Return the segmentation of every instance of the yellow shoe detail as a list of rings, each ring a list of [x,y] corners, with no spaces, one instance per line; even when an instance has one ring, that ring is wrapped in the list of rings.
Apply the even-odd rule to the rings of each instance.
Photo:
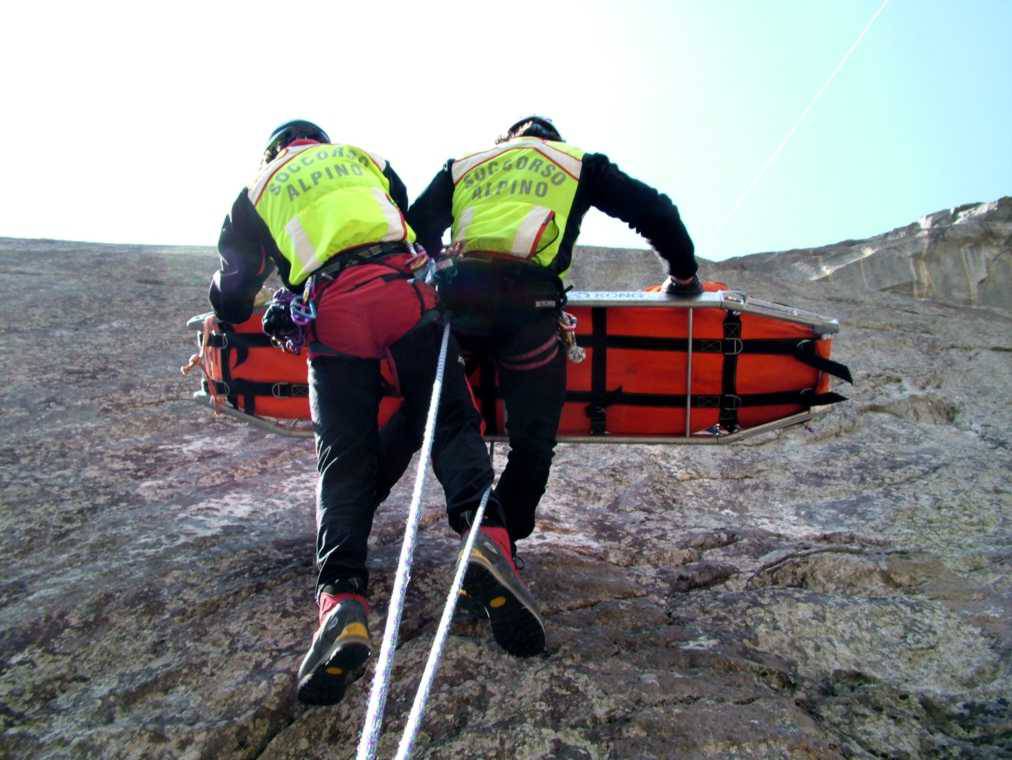
[[[490,607],[497,608],[504,606],[507,602],[507,598],[503,596],[499,596],[492,599],[489,603]]]
[[[330,666],[326,668],[326,674],[333,676],[342,676],[345,672],[343,668],[335,666]]]
[[[350,637],[368,638],[368,632],[365,626],[361,623],[356,622],[348,625],[343,629],[338,640]]]
[[[467,591],[462,588],[459,591],[459,596],[464,597],[469,597],[469,595]]]

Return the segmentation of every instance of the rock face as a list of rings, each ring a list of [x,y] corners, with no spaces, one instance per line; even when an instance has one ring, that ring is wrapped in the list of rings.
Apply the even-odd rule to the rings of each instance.
[[[415,751],[424,758],[841,758],[1000,757],[1012,754],[1012,616],[1009,464],[1012,319],[1007,311],[855,288],[844,267],[811,282],[805,273],[823,266],[795,252],[707,265],[703,273],[751,293],[836,317],[842,324],[834,355],[855,371],[850,400],[808,424],[729,447],[560,445],[535,535],[520,545],[525,577],[542,603],[550,644],[544,657],[517,661],[499,651],[484,626],[461,620],[450,637]],[[197,380],[177,373],[194,346],[185,318],[206,309],[206,284],[217,263],[212,251],[0,240],[4,386],[0,390],[0,756],[16,758],[353,758],[368,696],[367,678],[337,707],[308,709],[294,702],[294,672],[313,631],[313,447],[216,416],[188,400]],[[380,757],[393,756],[439,615],[458,540],[446,528],[441,493],[430,477]],[[409,474],[378,512],[370,550],[373,640],[378,648],[412,486]],[[622,270],[621,254],[583,252],[576,259],[610,275],[581,287],[628,288],[659,280],[662,267],[644,253],[635,268]],[[1007,271],[1007,251],[990,259],[992,273]]]
[[[971,204],[925,216],[917,222],[865,240],[851,240],[819,248],[757,254],[725,262],[724,269],[742,276],[753,270],[797,281],[833,281],[856,292],[881,291],[956,303],[1012,308],[1012,297],[1008,286],[1012,278],[1012,197],[1004,197],[994,202]]]

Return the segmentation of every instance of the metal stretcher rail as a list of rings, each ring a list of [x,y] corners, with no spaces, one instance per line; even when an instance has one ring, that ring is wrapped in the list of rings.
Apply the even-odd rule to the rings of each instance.
[[[739,290],[707,292],[693,298],[680,298],[662,293],[648,293],[640,291],[571,291],[568,295],[568,307],[632,306],[648,308],[682,308],[692,310],[696,308],[716,307],[731,311],[771,317],[811,327],[816,332],[823,335],[836,334],[839,330],[839,321],[815,313],[781,304],[754,298]]]
[[[827,407],[814,407],[810,410],[733,433],[719,432],[701,432],[687,436],[644,436],[640,437],[616,435],[586,436],[574,436],[560,435],[557,440],[561,443],[624,444],[652,445],[667,444],[692,445],[718,445],[729,444],[806,422],[812,419]],[[228,406],[215,407],[209,394],[197,390],[193,395],[194,400],[213,409],[217,412],[271,433],[298,438],[311,438],[314,434],[310,422],[298,420],[285,421],[251,415]],[[507,442],[508,438],[502,435],[484,436],[486,442]]]

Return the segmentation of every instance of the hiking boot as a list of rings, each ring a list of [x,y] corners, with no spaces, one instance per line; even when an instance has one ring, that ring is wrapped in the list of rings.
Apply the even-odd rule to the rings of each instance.
[[[461,588],[459,592],[457,605],[455,610],[454,620],[462,622],[467,622],[482,623],[488,620],[488,615],[483,605],[471,597],[465,589]]]
[[[514,656],[527,657],[539,654],[545,649],[545,630],[533,597],[519,577],[510,548],[510,540],[505,527],[480,527],[470,555],[461,593],[461,600],[473,607],[480,607],[489,618],[494,638],[501,647]]]
[[[345,593],[336,595],[321,592],[319,602],[319,626],[299,669],[297,695],[300,702],[313,705],[331,705],[342,701],[347,686],[361,676],[371,652],[367,620],[368,605],[363,596]]]

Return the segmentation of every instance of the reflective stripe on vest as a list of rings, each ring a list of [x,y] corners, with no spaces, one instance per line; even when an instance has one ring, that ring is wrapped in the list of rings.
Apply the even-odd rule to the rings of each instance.
[[[351,145],[311,144],[288,148],[264,168],[249,190],[249,197],[290,266],[289,281],[297,286],[328,260],[346,250],[380,242],[415,241],[414,233],[407,224],[401,211],[390,197],[389,179],[382,173],[387,163],[381,158]]]
[[[583,151],[563,143],[521,136],[490,149],[455,160],[451,166],[454,188],[452,202],[453,225],[451,233],[453,241],[461,243],[465,253],[479,251],[528,259],[547,267],[556,257],[573,203],[582,169]]]

